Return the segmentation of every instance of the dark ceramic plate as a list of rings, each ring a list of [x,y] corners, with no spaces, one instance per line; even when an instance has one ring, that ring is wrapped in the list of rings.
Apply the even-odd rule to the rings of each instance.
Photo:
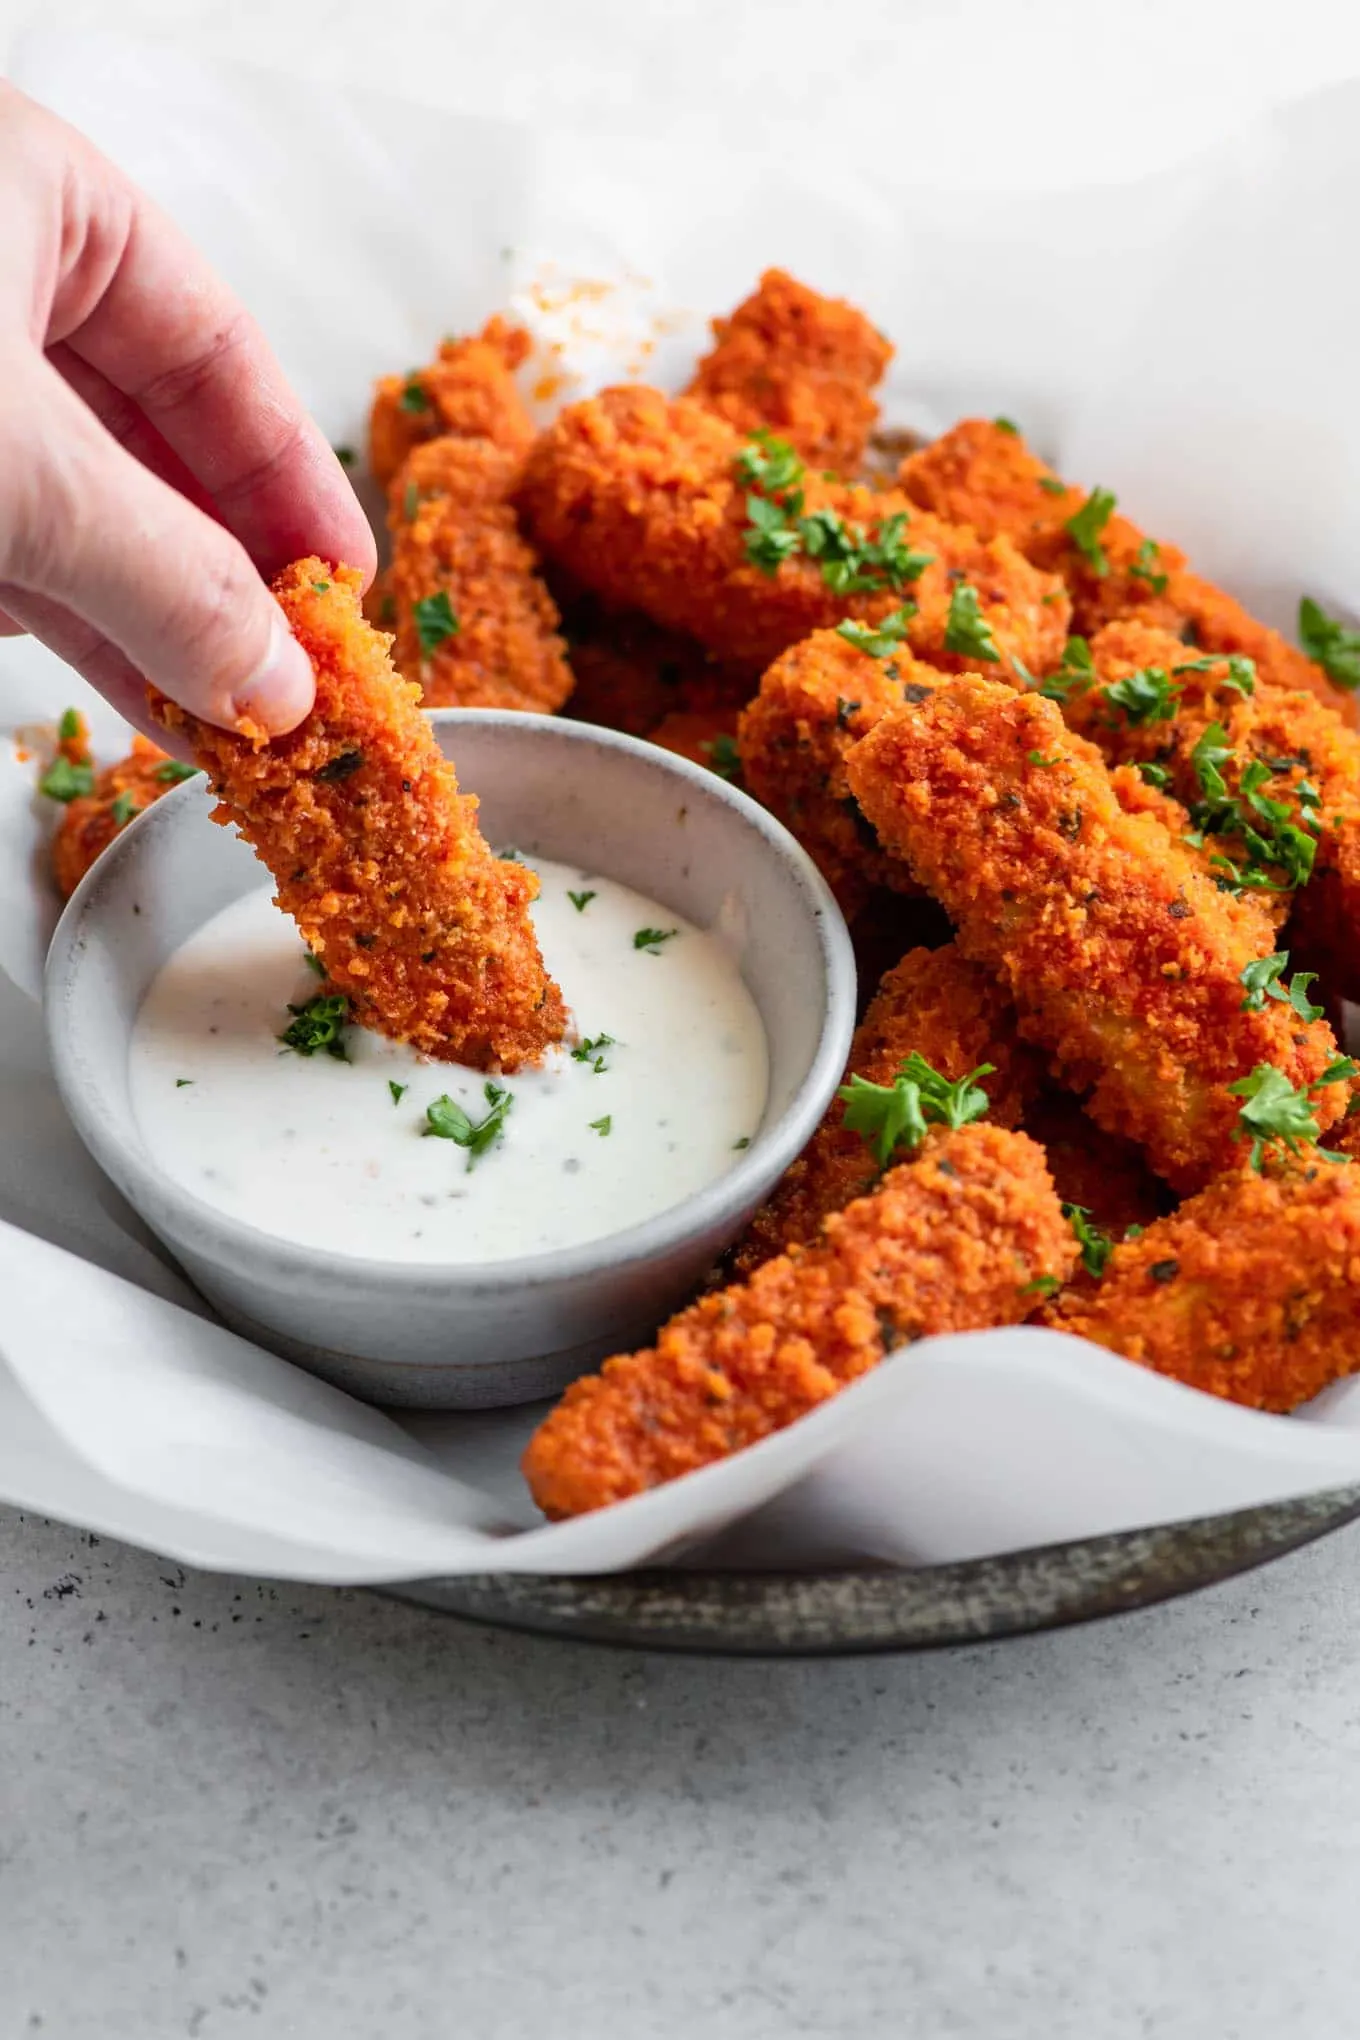
[[[1150,1606],[1250,1570],[1360,1518],[1360,1487],[1351,1486],[1284,1503],[1160,1528],[1044,1547],[996,1558],[913,1569],[790,1574],[657,1571],[594,1578],[484,1575],[421,1582],[394,1590],[399,1597],[442,1612],[502,1627],[608,1644],[710,1655],[791,1656],[914,1650],[1009,1637]]]

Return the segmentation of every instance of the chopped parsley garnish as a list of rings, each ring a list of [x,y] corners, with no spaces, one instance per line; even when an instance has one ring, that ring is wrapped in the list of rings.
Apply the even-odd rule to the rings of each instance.
[[[430,399],[418,380],[414,376],[408,379],[402,391],[399,402],[401,410],[415,414],[427,413],[431,408]]]
[[[137,800],[131,790],[123,789],[116,797],[111,808],[111,817],[116,827],[121,828],[126,826],[139,811]]]
[[[1305,1144],[1316,1145],[1321,1130],[1314,1115],[1313,1100],[1317,1091],[1330,1084],[1346,1081],[1357,1073],[1357,1065],[1347,1057],[1335,1060],[1311,1086],[1296,1091],[1282,1072],[1270,1064],[1258,1064],[1249,1075],[1228,1086],[1229,1093],[1244,1099],[1239,1111],[1238,1138],[1251,1138],[1250,1166],[1260,1172],[1266,1151],[1278,1147],[1297,1157]],[[1316,1146],[1316,1152],[1325,1159],[1344,1163],[1347,1157]]]
[[[346,444],[339,444],[332,449],[341,466],[347,469],[354,467],[357,463],[357,458],[354,448]]]
[[[310,583],[313,592],[320,594],[328,592],[331,584],[327,581],[319,581]]]
[[[1168,573],[1156,570],[1156,563],[1160,556],[1160,547],[1151,538],[1142,540],[1134,564],[1129,568],[1130,577],[1144,582],[1153,594],[1162,595],[1168,584]]]
[[[898,589],[918,576],[933,556],[912,552],[906,542],[907,515],[899,512],[889,517],[870,535],[831,509],[818,509],[804,516],[804,464],[788,443],[763,430],[754,434],[736,458],[736,477],[747,489],[745,504],[748,526],[743,539],[748,559],[763,572],[773,576],[786,560],[800,554],[818,562],[825,584],[839,594],[886,587]]]
[[[984,1115],[989,1108],[989,1099],[977,1080],[995,1071],[995,1066],[985,1063],[951,1084],[914,1050],[901,1064],[894,1083],[884,1087],[854,1075],[836,1093],[845,1105],[844,1122],[846,1129],[859,1134],[870,1147],[881,1168],[887,1168],[899,1146],[910,1152],[924,1137],[931,1123],[958,1130]]]
[[[1196,834],[1237,835],[1246,853],[1241,868],[1231,865],[1233,883],[1255,889],[1294,890],[1311,876],[1317,845],[1306,794],[1300,800],[1299,812],[1308,826],[1301,826],[1289,802],[1273,798],[1261,790],[1275,773],[1271,763],[1253,758],[1240,770],[1236,794],[1230,789],[1222,768],[1237,763],[1224,726],[1216,721],[1207,726],[1190,755],[1204,797],[1190,808]]]
[[[770,495],[796,488],[805,475],[804,464],[791,445],[766,429],[760,429],[753,434],[738,456],[736,464],[738,479],[748,486]]]
[[[659,953],[661,945],[678,935],[679,929],[660,930],[649,928],[644,928],[635,932],[633,939],[633,949],[655,955]]]
[[[751,1144],[751,1140],[749,1136],[744,1136],[737,1139],[733,1144],[733,1151],[741,1151],[749,1148]]]
[[[412,606],[412,613],[422,653],[428,657],[447,639],[458,634],[460,626],[446,590],[440,590],[433,594],[415,601]]]
[[[1060,760],[1061,754],[1055,754],[1051,757],[1045,757],[1039,750],[1030,750],[1027,755],[1028,762],[1033,766],[1040,768],[1048,768],[1057,764]]]
[[[753,493],[747,493],[746,506],[749,527],[745,535],[745,549],[751,563],[767,574],[774,575],[782,564],[800,551],[801,537],[798,525],[790,520],[788,512],[778,503]]]
[[[1244,655],[1233,654],[1225,657],[1205,656],[1178,664],[1172,669],[1173,677],[1178,678],[1187,674],[1211,671],[1221,664],[1226,664],[1227,672],[1218,685],[1246,697],[1252,697],[1255,689],[1256,668],[1254,660]]]
[[[583,912],[594,898],[598,896],[595,890],[569,891],[567,896],[575,909],[578,913]]]
[[[61,715],[58,725],[58,737],[61,742],[72,742],[81,735],[81,720],[79,712],[72,707],[68,707]]]
[[[1300,642],[1305,652],[1320,664],[1335,684],[1350,691],[1360,687],[1360,633],[1329,617],[1316,601],[1305,596],[1300,603],[1298,626]]]
[[[1019,436],[1019,426],[1007,416],[996,416],[993,421],[995,428],[1010,436]]]
[[[1138,765],[1137,769],[1144,782],[1160,791],[1166,791],[1171,783],[1171,774],[1167,767],[1158,764],[1145,762]]]
[[[999,663],[1000,656],[989,624],[981,611],[977,590],[968,582],[959,582],[953,590],[944,639],[945,649],[952,653],[990,663]]]
[[[738,782],[741,777],[741,758],[738,745],[734,737],[724,732],[710,741],[702,743],[699,747],[706,757],[710,768],[719,776],[730,782]]]
[[[1308,999],[1308,986],[1318,978],[1316,972],[1296,972],[1286,985],[1283,974],[1289,963],[1289,951],[1283,951],[1249,963],[1239,975],[1246,992],[1241,1005],[1242,1011],[1262,1011],[1267,998],[1289,1004],[1297,1015],[1306,1022],[1322,1018],[1325,1010]]]
[[[912,552],[904,537],[907,526],[906,513],[897,513],[885,519],[875,535],[866,535],[860,526],[848,522],[832,510],[816,510],[800,520],[798,531],[804,553],[819,562],[824,583],[836,593],[851,593],[886,587],[896,590],[919,577],[934,555]]]
[[[490,1109],[481,1121],[473,1121],[466,1111],[445,1093],[426,1108],[426,1125],[421,1130],[423,1135],[448,1139],[467,1151],[469,1172],[475,1165],[477,1160],[503,1137],[505,1121],[515,1101],[511,1092],[493,1082],[484,1085],[484,1095]]]
[[[173,759],[168,759],[157,767],[155,777],[158,782],[165,784],[180,783],[201,773],[201,767]]]
[[[598,1133],[602,1138],[610,1134],[612,1126],[612,1115],[605,1115],[601,1118],[589,1123],[590,1128]]]
[[[1096,488],[1064,527],[1079,551],[1098,576],[1108,574],[1109,562],[1100,539],[1116,506],[1116,497],[1111,491]]]
[[[595,1074],[604,1073],[608,1066],[605,1059],[605,1052],[617,1044],[615,1039],[604,1032],[596,1037],[583,1039],[571,1052],[571,1059],[584,1063],[590,1063]]]
[[[294,1017],[279,1039],[285,1047],[307,1057],[323,1051],[338,1060],[349,1061],[343,1032],[351,1019],[350,1001],[346,995],[321,993],[302,1004],[289,1004],[288,1010]]]
[[[194,1080],[179,1077],[175,1081],[176,1088],[182,1088],[191,1086]]]
[[[324,979],[327,975],[327,968],[323,961],[307,949],[304,953],[304,962],[307,968],[319,977]]]
[[[1067,486],[1061,479],[1051,476],[1044,476],[1039,478],[1038,485],[1043,491],[1051,495],[1059,496],[1067,494]]]
[[[1019,1292],[1022,1297],[1034,1295],[1047,1297],[1057,1292],[1062,1286],[1059,1278],[1054,1275],[1041,1275],[1023,1287]]]
[[[393,1079],[388,1079],[388,1087],[393,1105],[397,1106],[409,1088],[408,1084],[400,1083]]]
[[[886,658],[899,648],[918,607],[914,602],[900,606],[875,625],[867,625],[848,618],[837,625],[837,633],[858,650],[874,658]]]
[[[1103,1277],[1114,1243],[1108,1234],[1092,1223],[1090,1209],[1076,1204],[1064,1203],[1062,1207],[1063,1216],[1068,1219],[1081,1250],[1081,1261],[1087,1272],[1097,1280]]]
[[[1149,667],[1136,670],[1103,689],[1103,700],[1122,715],[1131,728],[1155,722],[1173,720],[1177,711],[1181,689],[1162,667]]]
[[[1096,675],[1088,641],[1083,637],[1074,635],[1068,638],[1065,645],[1062,662],[1057,672],[1045,678],[1039,690],[1044,697],[1064,704],[1073,694],[1084,693],[1095,683]]]
[[[77,798],[92,795],[94,788],[94,766],[90,761],[74,762],[60,753],[39,781],[39,791],[49,798],[65,804]]]

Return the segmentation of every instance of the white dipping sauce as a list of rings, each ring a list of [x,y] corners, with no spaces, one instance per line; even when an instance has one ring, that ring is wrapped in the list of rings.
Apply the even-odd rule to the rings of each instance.
[[[538,1068],[494,1080],[514,1096],[501,1137],[474,1160],[449,1138],[423,1137],[428,1107],[447,1094],[476,1124],[488,1114],[484,1073],[430,1059],[354,1026],[345,1030],[348,1061],[280,1048],[288,1010],[327,990],[307,964],[299,935],[263,887],[215,916],[173,955],[154,979],[137,1018],[130,1053],[132,1107],[151,1155],[168,1176],[218,1208],[281,1239],[360,1257],[407,1262],[476,1265],[606,1237],[661,1212],[727,1172],[757,1130],[767,1097],[768,1067],[763,1025],[734,961],[719,941],[625,886],[544,860],[533,914],[547,966],[563,988],[575,1030]],[[634,946],[637,932],[676,930],[651,950]],[[570,1050],[602,1034],[614,1042],[579,1060]],[[569,892],[594,896],[578,911]],[[394,1103],[390,1084],[408,1087]]]

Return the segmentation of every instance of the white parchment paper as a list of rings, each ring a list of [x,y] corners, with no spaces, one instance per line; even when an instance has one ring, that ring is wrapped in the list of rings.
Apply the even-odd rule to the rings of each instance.
[[[731,306],[772,261],[865,305],[899,345],[886,401],[890,422],[935,429],[970,411],[1010,413],[1073,477],[1115,488],[1133,516],[1192,548],[1197,562],[1285,628],[1304,590],[1350,615],[1360,597],[1360,409],[1350,391],[1360,289],[1348,231],[1360,208],[1360,86],[1340,86],[1266,117],[1210,153],[1143,179],[1042,193],[937,189],[810,149],[784,164],[655,141],[554,134],[241,69],[203,67],[169,49],[37,35],[20,52],[15,78],[92,134],[192,232],[264,322],[290,373],[334,440],[360,444],[371,378],[428,358],[436,338],[511,302],[540,337],[539,363],[562,373],[555,401],[632,373],[674,386],[689,371],[709,313]],[[118,748],[116,721],[40,647],[3,642],[0,666],[0,1496],[200,1565],[355,1584],[467,1571],[597,1572],[720,1549],[725,1563],[947,1560],[1194,1516],[1360,1480],[1360,1389],[1343,1384],[1288,1421],[1225,1406],[1072,1340],[1029,1329],[928,1341],[792,1428],[729,1462],[579,1523],[543,1526],[515,1470],[537,1410],[391,1420],[218,1327],[77,1143],[48,1077],[36,993],[56,905],[44,872],[46,817],[12,735],[75,701],[92,708],[101,752]],[[609,285],[586,300],[570,286],[582,278]]]

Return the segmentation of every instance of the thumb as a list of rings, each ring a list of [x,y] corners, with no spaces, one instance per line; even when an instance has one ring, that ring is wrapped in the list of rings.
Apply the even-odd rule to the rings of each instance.
[[[228,729],[248,719],[276,735],[294,728],[310,710],[315,692],[310,664],[244,549],[227,531],[124,451],[45,359],[23,367],[0,429],[0,584],[73,614],[142,676],[194,715]]]

